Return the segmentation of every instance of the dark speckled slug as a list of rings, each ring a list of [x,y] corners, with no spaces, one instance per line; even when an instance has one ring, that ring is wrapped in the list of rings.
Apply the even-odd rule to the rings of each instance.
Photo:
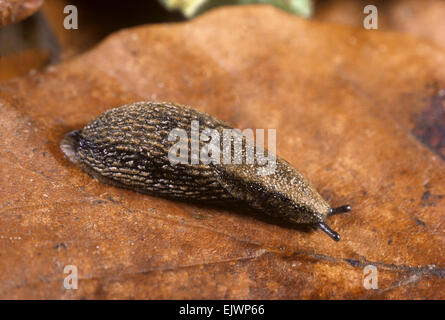
[[[191,133],[192,121],[199,121],[199,134],[203,128],[213,129],[222,134],[224,129],[232,129],[228,124],[207,114],[188,107],[170,103],[146,102],[138,102],[112,109],[104,113],[80,130],[67,133],[60,142],[61,149],[70,160],[101,182],[151,195],[186,200],[211,201],[242,201],[267,214],[293,223],[308,224],[318,227],[336,241],[341,240],[339,235],[324,222],[329,215],[350,211],[350,205],[333,208],[323,199],[306,178],[286,161],[276,156],[274,174],[264,175],[258,174],[258,162],[248,163],[244,160],[240,163],[215,162],[193,164],[184,162],[172,164],[169,157],[169,150],[177,143],[168,137],[175,127]],[[242,153],[245,154],[246,137],[242,136],[243,141]],[[229,151],[234,156],[237,151]],[[189,139],[188,148],[192,145]],[[198,140],[201,147],[203,142]]]

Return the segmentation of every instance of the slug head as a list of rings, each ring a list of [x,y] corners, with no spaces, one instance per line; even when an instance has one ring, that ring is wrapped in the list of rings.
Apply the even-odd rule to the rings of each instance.
[[[291,206],[285,206],[284,210],[289,210],[290,215],[289,219],[296,222],[312,224],[315,228],[319,228],[335,241],[340,241],[340,235],[329,227],[325,221],[328,216],[336,214],[350,211],[351,207],[347,205],[335,208],[331,208],[328,204],[304,176],[283,159],[281,165],[277,166],[279,174],[272,179],[277,180],[284,180],[280,182],[275,182],[272,192],[280,192]]]
[[[294,207],[294,210],[291,208],[292,215],[290,218],[291,221],[309,223],[314,226],[315,229],[319,229],[327,234],[332,239],[338,242],[341,238],[339,234],[330,228],[326,221],[327,217],[331,215],[343,212],[346,212],[350,210],[350,206],[348,205],[332,209],[310,185],[305,187],[308,188],[307,193],[311,194],[308,198],[302,197],[300,193],[297,202],[293,203]],[[297,219],[292,217],[293,216],[299,217]]]
[[[285,161],[281,159],[277,159],[276,169],[274,174],[263,176],[256,174],[256,167],[251,165],[233,165],[217,166],[216,170],[218,174],[220,184],[230,193],[235,197],[268,214],[269,215],[284,219],[294,223],[311,225],[320,229],[336,241],[340,240],[339,234],[332,230],[325,222],[327,217],[333,214],[350,211],[350,207],[348,205],[332,209],[329,205],[302,174]]]

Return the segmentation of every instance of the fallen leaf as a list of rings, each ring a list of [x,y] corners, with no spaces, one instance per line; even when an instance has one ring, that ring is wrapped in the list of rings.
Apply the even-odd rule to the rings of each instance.
[[[423,138],[418,123],[432,121],[424,113],[433,108],[441,108],[437,100],[445,86],[445,52],[425,42],[399,34],[364,30],[305,20],[266,6],[240,6],[216,9],[186,23],[142,26],[117,32],[89,52],[33,75],[0,84],[0,218],[0,298],[81,298],[218,299],[222,298],[271,299],[375,299],[444,299],[444,260],[445,164],[440,150]],[[194,106],[240,128],[275,128],[277,132],[277,153],[305,174],[332,206],[351,203],[352,212],[328,218],[330,226],[343,236],[337,244],[321,232],[303,231],[248,215],[246,209],[194,205],[147,196],[99,183],[65,159],[57,144],[66,132],[80,128],[107,109],[139,100],[164,100]],[[67,265],[77,266],[79,278],[78,290],[66,290],[63,285]],[[364,267],[373,264],[378,270],[378,289],[364,289]]]

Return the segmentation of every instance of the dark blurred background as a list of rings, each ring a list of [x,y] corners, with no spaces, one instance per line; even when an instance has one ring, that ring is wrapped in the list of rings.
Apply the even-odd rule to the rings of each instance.
[[[168,10],[158,1],[135,0],[129,1],[111,0],[107,1],[95,0],[84,1],[76,0],[36,0],[10,1],[9,7],[0,7],[0,18],[3,14],[3,27],[0,19],[0,82],[19,76],[72,57],[90,48],[111,33],[121,29],[143,24],[158,23],[180,22],[188,19],[178,10]],[[312,2],[311,19],[362,28],[364,17],[363,8],[370,3],[378,8],[378,30],[402,32],[431,41],[440,46],[445,46],[445,0],[395,0],[377,1],[345,0],[319,0]],[[67,14],[62,13],[66,5],[75,5],[78,10],[78,30],[66,30],[62,25]],[[303,15],[295,10],[296,15]]]

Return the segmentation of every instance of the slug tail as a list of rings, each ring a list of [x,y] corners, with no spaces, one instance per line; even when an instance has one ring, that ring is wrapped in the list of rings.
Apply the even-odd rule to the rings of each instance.
[[[76,155],[79,144],[80,136],[80,130],[77,130],[66,133],[60,142],[60,147],[62,151],[69,160],[74,163],[78,163],[78,161]]]

